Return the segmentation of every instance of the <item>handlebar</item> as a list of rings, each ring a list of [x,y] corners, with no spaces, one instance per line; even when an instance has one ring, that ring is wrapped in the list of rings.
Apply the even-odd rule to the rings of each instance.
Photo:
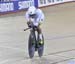
[[[24,29],[25,32],[27,30],[30,29],[29,26],[28,28]]]
[[[31,28],[29,27],[23,30],[25,31],[32,28],[34,31],[38,30],[37,29],[37,27],[35,26],[31,27]]]

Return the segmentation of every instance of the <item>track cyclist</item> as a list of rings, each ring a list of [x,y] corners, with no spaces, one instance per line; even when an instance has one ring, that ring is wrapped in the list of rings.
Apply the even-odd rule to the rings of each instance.
[[[41,26],[41,25],[44,21],[44,14],[41,9],[37,8],[34,6],[30,6],[27,11],[25,15],[27,22],[28,27],[31,28],[32,26],[37,28],[37,31],[39,35],[40,39],[39,44],[43,44],[42,39],[42,30],[40,26]]]

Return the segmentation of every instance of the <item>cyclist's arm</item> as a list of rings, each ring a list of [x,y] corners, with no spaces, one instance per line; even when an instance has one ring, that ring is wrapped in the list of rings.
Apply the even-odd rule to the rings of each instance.
[[[40,10],[39,9],[40,13],[39,11],[37,21],[39,24],[42,24],[44,20],[44,13]]]
[[[28,23],[30,21],[29,18],[28,12],[26,12],[25,17]]]
[[[31,29],[32,23],[32,21],[35,19],[30,18],[28,14],[28,13],[27,11],[25,16],[27,21],[28,28],[29,26]]]

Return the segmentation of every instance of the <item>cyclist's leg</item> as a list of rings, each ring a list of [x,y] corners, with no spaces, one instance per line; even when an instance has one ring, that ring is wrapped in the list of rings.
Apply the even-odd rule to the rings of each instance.
[[[40,42],[38,43],[43,44],[42,37],[42,30],[40,26],[40,24],[37,28],[37,30],[39,37],[40,41],[39,39]]]

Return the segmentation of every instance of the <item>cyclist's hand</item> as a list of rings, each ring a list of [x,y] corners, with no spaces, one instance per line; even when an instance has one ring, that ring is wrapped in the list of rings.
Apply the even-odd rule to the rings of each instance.
[[[27,22],[28,27],[30,27],[31,29],[32,25],[32,22],[28,21],[30,22]]]

